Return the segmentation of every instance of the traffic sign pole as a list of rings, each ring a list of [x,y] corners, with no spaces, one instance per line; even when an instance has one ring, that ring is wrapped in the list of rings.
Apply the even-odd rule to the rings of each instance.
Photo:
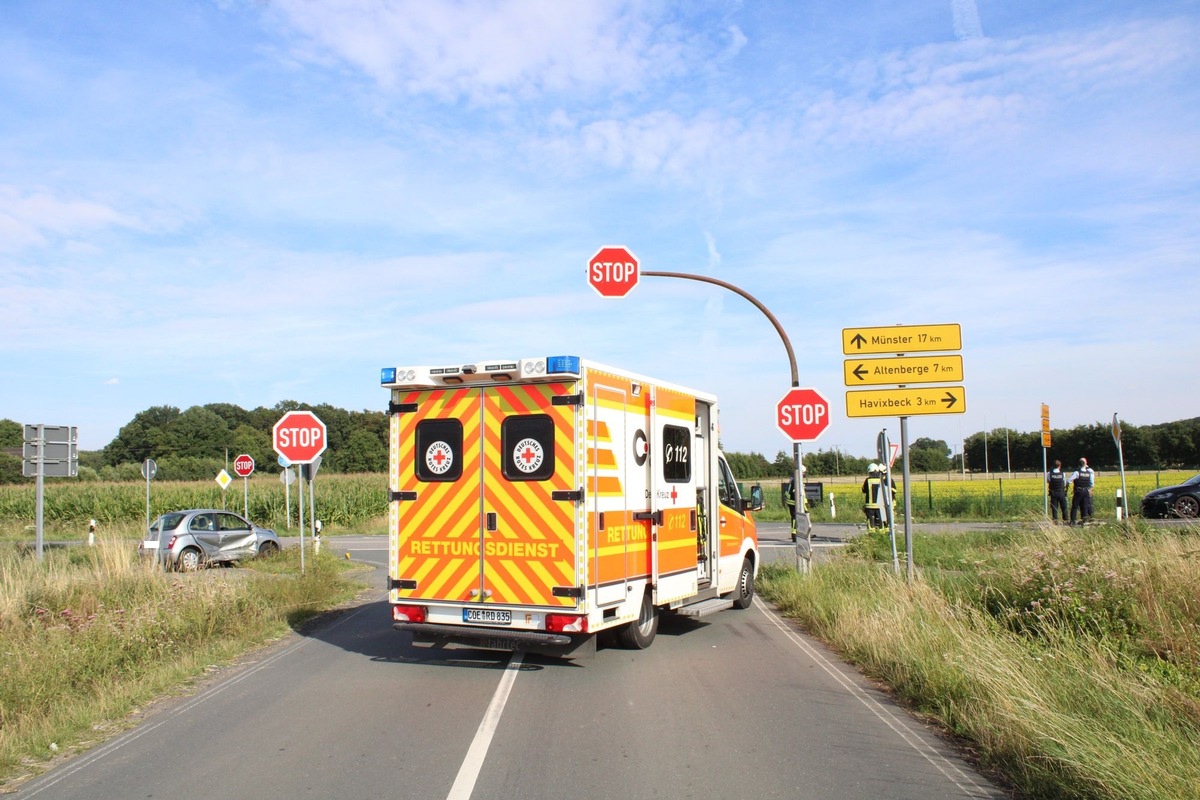
[[[45,449],[45,442],[44,425],[38,424],[37,429],[37,438],[39,455],[36,476],[36,521],[36,555],[38,562],[42,561],[43,557],[44,489],[44,465],[45,460],[42,456]]]
[[[791,387],[799,387],[798,371],[794,351],[789,338],[779,321],[765,305],[754,296],[733,284],[711,277],[687,273],[659,271],[639,271],[639,275],[677,278],[709,283],[729,290],[741,296],[750,302],[764,314],[775,328],[786,350],[791,372]],[[811,522],[801,500],[803,496],[801,455],[799,442],[793,442],[793,454],[795,465],[794,479],[797,487],[797,569],[802,570],[801,559],[805,560],[805,565],[811,563]],[[592,264],[597,258],[593,257],[589,264],[589,283],[599,292],[600,290],[593,281]],[[802,555],[800,540],[802,534],[807,552]],[[631,260],[636,261],[630,252]]]

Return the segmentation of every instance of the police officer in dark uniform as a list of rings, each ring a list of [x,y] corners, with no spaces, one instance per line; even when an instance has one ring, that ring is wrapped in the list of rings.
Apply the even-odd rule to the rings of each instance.
[[[1095,472],[1088,466],[1086,458],[1080,458],[1079,467],[1070,477],[1067,481],[1073,485],[1070,519],[1071,525],[1075,524],[1077,510],[1079,513],[1080,525],[1092,521],[1093,513],[1093,491],[1095,484]]]
[[[1068,520],[1066,489],[1067,481],[1066,476],[1062,469],[1061,460],[1055,460],[1054,469],[1047,474],[1046,479],[1048,487],[1050,509],[1053,521],[1057,523],[1066,524]]]

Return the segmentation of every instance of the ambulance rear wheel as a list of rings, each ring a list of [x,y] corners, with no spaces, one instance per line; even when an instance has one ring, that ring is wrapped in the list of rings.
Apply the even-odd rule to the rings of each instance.
[[[652,603],[650,593],[644,593],[638,619],[620,629],[618,638],[622,646],[628,649],[639,650],[648,648],[656,636],[658,624],[658,611]]]
[[[746,609],[752,604],[754,593],[754,573],[752,560],[747,557],[743,561],[734,595],[734,607],[738,609]]]

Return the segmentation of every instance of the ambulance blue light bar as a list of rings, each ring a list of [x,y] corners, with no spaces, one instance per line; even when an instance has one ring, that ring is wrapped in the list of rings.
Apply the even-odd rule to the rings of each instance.
[[[573,374],[580,374],[581,360],[579,356],[552,356],[546,358],[546,370],[547,374],[558,374],[562,373]]]
[[[391,384],[396,382],[397,369],[393,367],[381,369],[381,385]]]

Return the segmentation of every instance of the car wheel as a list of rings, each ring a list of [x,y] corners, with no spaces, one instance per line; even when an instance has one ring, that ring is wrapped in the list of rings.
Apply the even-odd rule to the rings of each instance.
[[[746,609],[752,604],[754,593],[754,579],[753,564],[750,558],[746,557],[743,562],[735,592],[734,607],[738,609]]]
[[[195,548],[189,547],[182,551],[179,555],[176,563],[179,570],[188,572],[197,570],[201,564],[201,554],[199,550]]]
[[[1177,516],[1187,518],[1194,518],[1200,515],[1200,501],[1195,497],[1188,495],[1184,495],[1176,499],[1173,505],[1174,512]]]
[[[647,591],[643,596],[637,621],[628,624],[620,629],[618,637],[621,645],[627,649],[639,650],[646,649],[653,641],[656,635],[658,624],[658,611],[652,603],[650,595]]]
[[[265,541],[259,546],[257,556],[263,558],[268,558],[278,553],[279,549],[277,544],[272,541]]]

